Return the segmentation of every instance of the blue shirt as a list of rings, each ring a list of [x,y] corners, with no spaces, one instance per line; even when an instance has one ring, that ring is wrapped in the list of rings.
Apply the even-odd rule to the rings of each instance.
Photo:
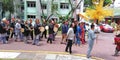
[[[79,33],[81,36],[81,30],[80,26],[77,26],[76,36],[78,36]]]

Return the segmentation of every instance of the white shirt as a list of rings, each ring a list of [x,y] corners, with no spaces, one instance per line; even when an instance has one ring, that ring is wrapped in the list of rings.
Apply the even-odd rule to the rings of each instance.
[[[67,39],[74,40],[74,32],[73,28],[69,28],[67,34]]]

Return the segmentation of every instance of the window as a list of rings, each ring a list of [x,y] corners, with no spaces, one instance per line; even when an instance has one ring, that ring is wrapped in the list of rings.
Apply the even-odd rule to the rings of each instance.
[[[35,19],[37,17],[34,15],[27,15],[27,18],[31,18]]]
[[[27,7],[36,7],[36,2],[34,1],[27,1]]]
[[[61,9],[69,9],[69,4],[67,3],[61,3],[60,6]]]
[[[41,8],[43,9],[47,9],[47,4],[41,4]]]

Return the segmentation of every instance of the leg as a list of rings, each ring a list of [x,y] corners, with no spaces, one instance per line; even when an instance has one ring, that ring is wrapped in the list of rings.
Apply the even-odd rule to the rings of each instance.
[[[87,58],[91,57],[90,53],[91,55],[91,51],[93,47],[93,41],[92,41],[87,44],[89,44],[87,54]]]
[[[69,40],[69,52],[71,55],[72,51],[72,40]]]
[[[69,44],[69,40],[68,40],[65,50],[67,52],[68,52]]]
[[[45,38],[47,38],[47,30],[45,30]]]
[[[30,35],[33,41],[33,30],[32,32],[31,30]]]

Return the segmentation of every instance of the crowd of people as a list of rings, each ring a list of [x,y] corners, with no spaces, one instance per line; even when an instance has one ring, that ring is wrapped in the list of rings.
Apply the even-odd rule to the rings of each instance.
[[[11,39],[15,41],[15,42],[20,41],[25,42],[23,43],[27,44],[30,42],[28,41],[31,37],[32,43],[34,45],[40,46],[38,45],[40,45],[39,41],[40,43],[41,38],[45,37],[47,39],[46,43],[48,43],[52,44],[55,39],[55,37],[58,31],[58,27],[59,29],[60,27],[53,19],[49,20],[49,22],[48,24],[46,20],[42,20],[44,21],[42,22],[41,24],[39,19],[37,19],[35,20],[35,24],[33,26],[32,22],[33,24],[33,20],[32,19],[24,21],[19,19],[12,18],[11,21],[9,21],[6,19],[2,19],[0,23],[0,40],[3,44],[7,44],[10,38]],[[62,23],[61,27],[61,31],[62,37],[60,43],[62,44],[66,44],[66,46],[65,51],[68,52],[68,50],[71,55],[72,51],[72,45],[75,44],[76,46],[80,46],[82,43],[82,45],[86,44],[85,35],[86,31],[85,22],[77,22],[79,21],[75,19],[74,21],[70,22],[67,20]],[[91,28],[88,32],[88,46],[89,44],[87,55],[88,59],[90,56],[90,54],[93,47],[94,41],[96,37],[94,31],[94,23],[93,25],[92,23]],[[48,38],[47,35],[47,29],[48,31]]]

